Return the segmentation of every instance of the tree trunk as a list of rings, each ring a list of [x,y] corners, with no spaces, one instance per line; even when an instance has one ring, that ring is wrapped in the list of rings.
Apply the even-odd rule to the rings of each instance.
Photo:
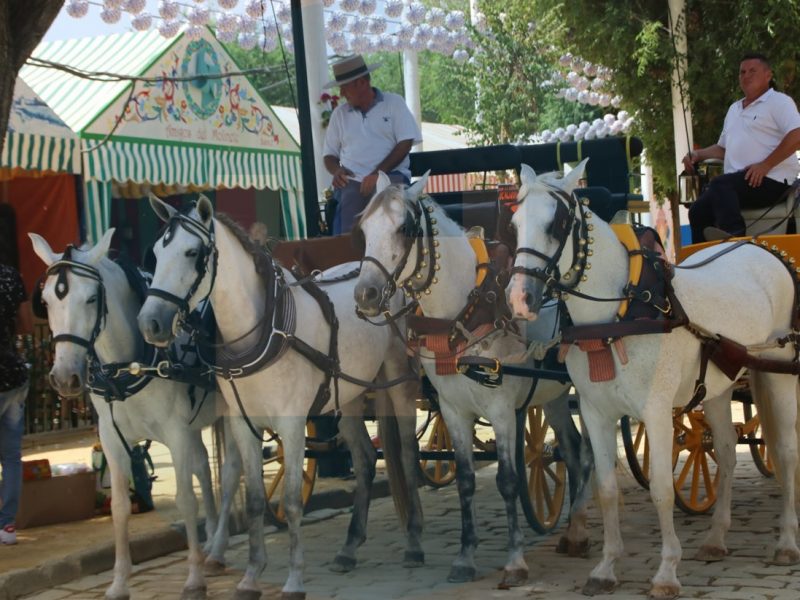
[[[19,71],[43,37],[63,6],[64,0],[7,0],[0,2],[0,154],[3,149],[13,97],[15,81]]]

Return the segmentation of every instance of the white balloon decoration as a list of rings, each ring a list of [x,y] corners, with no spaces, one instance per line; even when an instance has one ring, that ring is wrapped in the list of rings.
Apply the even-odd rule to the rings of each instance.
[[[403,9],[403,4],[402,0],[387,0],[384,4],[384,11],[387,17],[392,18],[398,18],[401,16]]]
[[[108,24],[113,24],[119,22],[121,16],[121,12],[119,8],[106,7],[101,11],[100,16],[103,21]]]
[[[190,24],[194,26],[199,26],[206,25],[209,20],[210,14],[208,9],[203,7],[196,7],[191,9],[188,13],[187,17]],[[188,29],[187,34],[188,36]]]
[[[591,82],[591,89],[595,91],[597,91],[603,88],[605,84],[605,81],[600,79],[595,78]]]
[[[571,53],[568,53],[561,55],[559,59],[559,64],[563,67],[570,67],[572,62],[572,58],[573,58]]]
[[[417,26],[414,36],[415,37],[422,42],[426,43],[432,38],[433,34],[432,28],[427,24],[424,23]]]
[[[199,39],[203,36],[204,27],[200,25],[191,25],[186,29],[185,34],[186,38],[191,41],[195,41]]]
[[[238,33],[239,22],[235,14],[225,13],[220,16],[217,20],[217,32]]]
[[[407,9],[406,16],[408,22],[414,25],[418,25],[424,21],[427,13],[425,6],[418,2],[414,1],[409,4]]]
[[[259,24],[256,20],[245,15],[238,15],[237,20],[237,26],[239,31],[246,33],[256,32]]]
[[[74,18],[82,18],[88,13],[89,5],[87,0],[71,0],[66,4],[65,9],[68,15]]]
[[[352,23],[350,28],[350,32],[355,35],[361,35],[367,33],[369,26],[369,20],[367,19],[356,17]]]
[[[440,8],[435,7],[428,10],[426,15],[426,19],[429,24],[433,26],[443,26],[445,22],[446,12]]]
[[[168,39],[175,37],[178,33],[180,29],[180,23],[176,21],[163,20],[158,28],[158,30],[161,36]]]
[[[361,14],[365,16],[370,16],[375,12],[376,8],[376,0],[361,0],[358,9]]]
[[[617,95],[618,96],[614,96],[611,100],[611,105],[616,108],[620,106],[622,101],[622,100],[621,96]]]
[[[411,40],[415,35],[415,29],[412,25],[404,24],[399,27],[396,33],[398,39],[399,39],[403,42],[407,42]]]
[[[219,41],[227,44],[232,43],[237,40],[238,33],[234,31],[224,31],[218,29],[216,32],[216,36]]]
[[[578,92],[577,99],[577,101],[582,104],[587,104],[589,100],[589,94],[590,93],[585,90]]]
[[[217,0],[217,5],[224,10],[230,10],[234,8],[238,5],[238,0]]]
[[[348,17],[342,13],[334,12],[329,18],[326,25],[326,29],[336,32],[343,31],[347,25],[348,21]]]
[[[150,29],[152,25],[152,21],[153,17],[148,13],[141,13],[131,20],[131,25],[134,30],[139,31],[146,31]]]
[[[249,16],[255,19],[258,19],[262,17],[265,6],[262,0],[248,0],[245,9],[245,13]]]
[[[605,125],[609,126],[617,120],[616,116],[610,113],[605,113],[602,118]]]
[[[163,20],[168,21],[176,19],[179,14],[179,7],[178,3],[172,0],[160,0],[158,7],[158,14]]]
[[[628,111],[622,110],[617,113],[617,119],[624,122],[628,120],[629,116],[629,115]]]
[[[135,15],[141,13],[144,9],[146,5],[146,0],[126,0],[122,6],[122,9],[131,14]]]
[[[385,32],[387,28],[387,23],[385,18],[381,17],[376,18],[372,19],[369,26],[369,30],[371,34],[379,35]]]
[[[565,95],[565,99],[571,102],[573,102],[577,101],[578,95],[579,94],[578,90],[572,87],[571,87],[566,90]]]
[[[457,30],[459,31],[463,29],[465,25],[465,14],[461,11],[452,11],[446,14],[445,21],[445,25],[448,29],[453,30]]]

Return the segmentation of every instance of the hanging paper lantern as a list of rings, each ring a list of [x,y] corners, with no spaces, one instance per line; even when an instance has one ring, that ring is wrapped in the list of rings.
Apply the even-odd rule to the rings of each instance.
[[[225,13],[220,16],[217,21],[217,31],[227,32],[238,33],[238,29],[239,23],[236,15]]]
[[[407,21],[414,25],[418,25],[424,21],[426,16],[427,11],[424,5],[416,1],[409,4],[407,9],[406,16]]]
[[[607,107],[611,105],[611,100],[612,98],[610,94],[606,93],[602,93],[601,92],[600,97],[599,105],[603,107]]]
[[[357,54],[362,54],[368,51],[369,45],[369,40],[362,36],[356,36],[350,39],[350,46],[353,52]]]
[[[152,25],[152,16],[148,13],[143,13],[138,15],[133,19],[131,21],[131,25],[134,30],[139,31],[146,31],[150,29]]]
[[[435,27],[440,27],[444,25],[446,15],[445,11],[440,8],[434,7],[427,11],[426,17],[426,21],[431,25]]]
[[[580,76],[576,81],[574,85],[580,91],[588,90],[590,87],[590,82],[586,77]]]
[[[416,31],[414,34],[415,38],[424,43],[427,43],[432,37],[432,28],[424,23],[417,26]]]
[[[218,6],[224,10],[229,10],[235,8],[238,4],[238,0],[217,0]]]
[[[328,40],[328,43],[333,51],[337,54],[342,55],[346,53],[347,49],[347,42],[346,38],[344,34],[340,32],[333,32]]]
[[[185,32],[185,36],[188,40],[193,41],[199,40],[203,35],[205,28],[200,25],[192,25],[187,28]]]
[[[158,30],[161,36],[168,39],[172,38],[176,36],[180,29],[180,24],[176,21],[171,21],[165,20],[160,23]]]
[[[346,12],[353,12],[357,11],[360,5],[360,0],[340,0],[340,9]]]
[[[237,15],[237,29],[242,32],[249,33],[257,31],[258,27],[258,23],[256,20],[249,17],[245,15]]]
[[[565,99],[571,102],[573,102],[577,101],[578,94],[579,94],[578,90],[573,87],[571,87],[566,89],[565,95]]]
[[[160,0],[158,7],[158,13],[160,17],[166,21],[170,21],[176,19],[179,14],[179,7],[178,3],[172,0]]]
[[[587,61],[583,66],[583,70],[586,75],[592,77],[597,75],[598,68],[597,65]]]
[[[238,33],[234,31],[224,31],[218,29],[216,32],[216,36],[217,40],[223,43],[227,44],[232,43],[237,40]]]
[[[106,7],[101,11],[100,16],[103,21],[108,24],[113,24],[119,22],[121,16],[121,12],[119,8],[112,8]]]
[[[360,0],[358,10],[362,15],[367,16],[371,15],[375,12],[376,8],[376,0]]]
[[[630,116],[628,112],[628,111],[623,110],[618,112],[616,118],[620,121],[627,121]],[[618,95],[617,98],[621,98]]]
[[[415,29],[412,25],[404,24],[399,27],[396,32],[396,37],[404,43],[410,41],[414,37],[415,33]]]
[[[123,4],[124,0],[103,0],[103,4],[104,8],[110,9],[117,8],[121,8],[122,4]]]
[[[255,19],[260,19],[263,15],[263,10],[265,6],[262,0],[248,0],[248,1],[245,7],[245,13],[249,16]]]
[[[357,17],[355,17],[350,27],[350,32],[355,35],[361,35],[367,33],[369,26],[369,20]]]
[[[81,18],[85,16],[88,12],[89,6],[87,0],[71,0],[66,4],[65,9],[68,15],[74,18]]]
[[[577,101],[582,104],[587,104],[589,100],[589,92],[585,90],[581,91],[580,90],[577,96]]]
[[[559,64],[563,67],[570,67],[572,63],[572,54],[570,53],[565,53],[559,57]]]
[[[328,29],[336,32],[344,30],[347,25],[348,21],[348,17],[342,13],[334,12],[329,18],[326,27]]]
[[[611,105],[616,108],[620,106],[622,102],[622,97],[618,95],[614,96],[611,100]]]
[[[402,0],[386,0],[384,7],[384,12],[388,18],[398,18],[402,14],[403,8],[403,4]]]
[[[209,20],[210,14],[208,9],[203,7],[196,7],[191,9],[188,13],[187,17],[190,24],[194,26],[202,26],[207,24]]]
[[[276,14],[278,22],[283,23],[289,23],[291,20],[291,8],[288,4],[283,4],[277,9]]]
[[[437,44],[442,45],[447,41],[448,37],[448,32],[442,27],[433,27],[431,31],[431,37]]]
[[[459,31],[463,29],[465,25],[465,14],[461,11],[452,11],[448,12],[445,18],[444,24],[449,30]]]
[[[146,0],[125,0],[124,4],[122,5],[122,9],[131,14],[135,15],[141,13],[144,9],[146,5]]]
[[[605,85],[605,81],[601,79],[596,78],[591,81],[591,86],[590,86],[592,90],[597,91],[601,90],[604,86]]]
[[[379,35],[385,32],[387,28],[387,23],[385,18],[381,17],[376,18],[372,19],[369,26],[369,30],[371,34]]]

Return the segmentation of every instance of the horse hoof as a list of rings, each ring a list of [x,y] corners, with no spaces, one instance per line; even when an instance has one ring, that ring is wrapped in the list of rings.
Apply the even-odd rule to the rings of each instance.
[[[423,551],[405,551],[402,565],[407,568],[416,568],[424,566],[425,562],[425,556]]]
[[[568,542],[567,553],[568,556],[574,558],[589,558],[589,553],[590,543],[588,539],[577,542]]]
[[[797,550],[791,549],[781,549],[776,551],[773,557],[772,563],[781,566],[788,566],[800,563],[800,554]]]
[[[528,576],[528,569],[504,569],[503,579],[498,585],[498,589],[505,590],[523,585],[527,582]]]
[[[224,575],[225,571],[225,566],[224,562],[219,561],[215,559],[209,557],[204,563],[204,575],[207,577],[216,577]]]
[[[236,589],[236,590],[233,596],[233,600],[260,600],[261,596],[261,590],[241,589]]]
[[[343,573],[347,573],[355,569],[356,565],[356,559],[351,557],[338,554],[329,568],[332,572]]]
[[[452,583],[462,583],[474,581],[476,571],[474,567],[464,566],[452,566],[449,574],[447,580]]]
[[[616,581],[603,579],[590,578],[584,586],[582,590],[583,595],[592,596],[599,594],[609,593],[613,591],[616,585]]]
[[[305,600],[306,596],[305,592],[294,591],[296,592],[281,592],[281,600]]]
[[[559,554],[568,554],[570,544],[566,536],[562,536],[559,540],[554,551]]]
[[[181,595],[181,600],[205,600],[207,593],[207,588],[203,585],[204,586],[191,587],[183,589]]]
[[[694,560],[709,562],[715,562],[723,560],[724,557],[728,555],[728,552],[726,548],[722,548],[717,546],[702,545],[694,556]]]
[[[129,592],[123,592],[118,594],[107,591],[104,596],[105,600],[130,600],[130,596]]]
[[[657,600],[671,600],[680,597],[680,585],[672,584],[654,584],[651,588],[648,594],[649,598]]]

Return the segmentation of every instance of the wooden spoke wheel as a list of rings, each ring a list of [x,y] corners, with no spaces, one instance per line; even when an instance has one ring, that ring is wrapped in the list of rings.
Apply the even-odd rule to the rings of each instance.
[[[268,429],[266,435],[275,437],[276,447],[269,458],[264,459],[264,478],[269,481],[266,488],[267,506],[265,517],[272,524],[278,527],[285,527],[287,523],[283,497],[285,473],[283,444],[278,436]],[[301,491],[302,506],[305,509],[312,494],[316,478],[317,468],[317,462],[316,458],[305,457],[303,465],[303,481]],[[312,420],[308,420],[306,426],[307,437],[312,438],[316,436],[316,425]]]
[[[650,450],[644,423],[626,416],[621,419],[620,427],[623,443],[628,464],[635,479],[644,489],[649,489],[650,473]]]
[[[691,515],[703,514],[709,511],[716,501],[719,476],[719,472],[713,447],[713,437],[702,412],[692,411],[684,415],[680,415],[680,409],[676,409],[674,413],[673,467],[675,502],[682,511]]]
[[[444,451],[452,453],[453,449],[452,441],[443,417],[440,412],[437,410],[432,412],[424,424],[419,428],[417,435],[420,440],[420,450],[424,452],[431,452]],[[456,469],[455,461],[451,458],[420,458],[420,472],[425,484],[435,488],[447,486],[455,479]]]
[[[760,440],[760,443],[750,443],[749,445],[751,454],[755,465],[761,474],[767,477],[773,477],[775,473],[773,464],[766,446],[763,440],[763,434],[759,416],[754,410],[751,403],[746,402],[742,405],[745,422],[743,427],[749,440]]]
[[[517,453],[517,473],[520,480],[519,495],[524,513],[530,525],[537,533],[547,534],[557,526],[563,507],[567,486],[565,462],[558,457],[558,445],[554,432],[546,418],[542,407],[531,407],[518,418]]]

